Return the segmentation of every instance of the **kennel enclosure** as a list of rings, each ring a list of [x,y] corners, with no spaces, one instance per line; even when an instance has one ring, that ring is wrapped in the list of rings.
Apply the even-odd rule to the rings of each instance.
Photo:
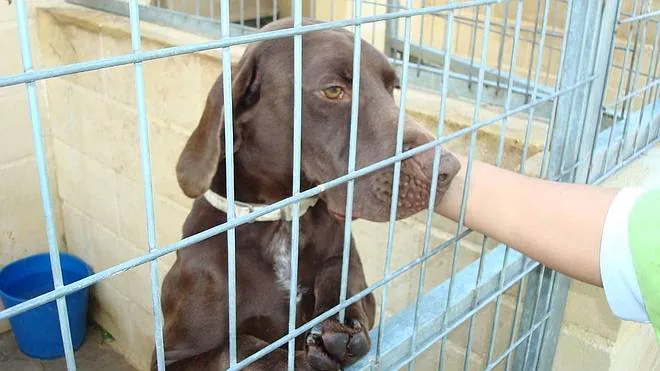
[[[69,370],[76,368],[63,296],[143,264],[150,264],[154,314],[154,336],[160,367],[162,363],[162,320],[159,308],[158,266],[155,259],[216,234],[226,232],[232,252],[234,228],[264,214],[319,194],[323,190],[346,183],[350,191],[355,178],[388,166],[396,168],[393,195],[397,196],[400,160],[460,140],[469,159],[476,157],[481,142],[477,139],[484,129],[495,127],[498,134],[492,163],[528,173],[534,156],[539,163],[534,175],[567,182],[598,183],[658,142],[657,83],[657,3],[652,1],[472,1],[449,3],[438,1],[295,1],[283,12],[283,1],[160,1],[148,4],[110,0],[73,0],[69,2],[131,17],[132,52],[118,56],[33,70],[24,0],[15,2],[25,72],[0,78],[0,87],[25,84],[28,95],[56,290],[0,312],[0,319],[11,317],[48,301],[57,300]],[[157,244],[154,214],[148,115],[146,111],[143,62],[222,48],[223,60],[231,60],[231,47],[279,37],[295,38],[295,111],[294,192],[291,197],[244,217],[234,218],[201,234],[165,246]],[[486,306],[494,306],[489,340],[481,357],[486,360],[483,368],[548,369],[552,361],[568,287],[568,279],[502,245],[490,246],[484,237],[478,259],[460,265],[461,252],[473,232],[463,227],[464,210],[451,238],[432,246],[431,235],[434,224],[431,206],[427,214],[421,255],[398,267],[391,268],[396,223],[393,216],[388,224],[382,278],[372,281],[368,290],[350,298],[343,292],[341,304],[298,329],[293,321],[288,335],[245,360],[236,360],[234,340],[232,369],[237,369],[278,347],[293,344],[292,339],[374,290],[380,290],[379,324],[371,333],[373,348],[351,369],[396,368],[415,365],[416,357],[432,349],[438,356],[438,367],[445,367],[448,338],[460,326],[467,326],[463,364],[465,369],[472,367],[471,349],[477,340],[475,319]],[[63,285],[56,253],[58,249],[46,165],[36,81],[125,65],[133,65],[144,187],[148,252],[99,272],[74,284]],[[412,103],[408,92],[416,89],[438,96],[436,131],[438,139],[428,145],[403,151],[401,139],[393,158],[355,170],[355,129],[360,122],[355,111],[351,120],[352,142],[348,175],[307,190],[300,190],[299,166],[300,158],[302,34],[342,26],[375,45],[380,45],[402,77],[399,99],[403,110]],[[211,41],[181,46],[142,50],[139,19],[211,37]],[[382,314],[387,306],[389,285],[413,269],[419,275],[415,298],[403,309],[387,317]],[[423,287],[429,259],[442,252],[449,252],[450,271],[445,280],[434,287]],[[473,109],[469,126],[448,129],[449,97],[465,102]],[[515,118],[527,123],[521,137],[519,159],[506,154],[508,122]],[[510,329],[503,334],[498,328],[503,297],[510,289],[516,289]],[[295,28],[259,34],[256,29],[283,15],[293,15]],[[546,135],[541,149],[530,148],[535,126]],[[325,23],[302,27],[302,16],[325,17]],[[292,257],[297,256],[297,216],[293,214]],[[296,285],[291,285],[292,314],[295,319]],[[229,200],[234,199],[231,172],[227,179]],[[495,341],[502,336],[507,346],[496,350]],[[221,64],[225,76],[231,76],[229,63]],[[345,223],[346,247],[352,223]],[[230,129],[224,144],[233,145]],[[354,65],[359,67],[360,53],[355,53]],[[226,110],[226,122],[232,122],[231,110]],[[232,169],[232,156],[227,156],[227,168]],[[296,272],[297,259],[292,259],[292,274]],[[347,211],[353,202],[349,191]],[[230,292],[235,291],[235,283],[230,282]]]

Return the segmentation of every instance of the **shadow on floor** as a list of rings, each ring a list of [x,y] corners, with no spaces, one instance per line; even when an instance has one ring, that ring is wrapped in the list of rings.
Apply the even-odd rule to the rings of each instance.
[[[91,325],[88,329],[83,346],[76,351],[76,359],[77,369],[83,371],[87,370],[100,371],[136,371],[120,354],[113,350],[109,342],[115,341],[95,325]],[[57,371],[62,370],[66,370],[66,363],[64,358],[53,360],[41,360],[30,358],[24,354],[19,350],[12,332],[7,332],[0,335],[0,370],[5,371],[15,371],[52,370]]]

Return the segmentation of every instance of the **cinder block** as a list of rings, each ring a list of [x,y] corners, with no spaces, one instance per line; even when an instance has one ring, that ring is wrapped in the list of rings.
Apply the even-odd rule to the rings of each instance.
[[[0,22],[12,23],[15,24],[16,16],[16,7],[13,2],[10,5],[8,1],[0,4]],[[26,3],[27,7],[27,11],[28,19],[32,20],[35,16],[37,7],[51,5],[58,0],[34,0]]]
[[[171,253],[171,254],[166,255],[158,260],[159,266],[159,288],[162,288],[162,285],[164,278],[171,268],[174,263],[176,258],[176,254],[175,253]]]
[[[623,322],[618,337],[615,344],[615,349],[612,355],[612,370],[649,370],[656,371],[660,370],[660,347],[657,346],[655,332],[650,324],[643,324],[632,322]]]
[[[356,240],[363,261],[369,284],[381,279],[386,243],[387,224],[356,221],[353,228]],[[395,246],[392,266],[406,264],[420,255],[423,242],[424,228],[418,223],[406,220],[398,222],[395,237]],[[388,294],[388,302],[385,315],[387,319],[397,311],[415,302],[419,277],[419,268],[415,268],[391,282]],[[428,260],[426,275],[424,282],[424,292],[427,292],[448,279],[450,275],[454,248],[453,244]],[[494,312],[494,304],[490,304],[475,320],[472,348],[474,355],[485,356],[490,338],[492,320]],[[513,312],[511,300],[504,298],[501,307],[496,340],[495,355],[504,350],[508,344]],[[467,241],[461,248],[457,257],[456,273],[479,258],[479,252]],[[467,336],[468,323],[466,322],[451,333],[450,337],[456,348],[465,347]],[[431,246],[436,246],[451,237],[433,229]],[[379,306],[383,289],[379,289],[374,293]],[[460,359],[461,369],[463,360],[462,353]],[[478,364],[482,361],[476,361],[471,363]]]
[[[51,100],[54,107],[54,136],[73,148],[93,158],[119,175],[137,182],[143,182],[140,153],[138,113],[116,101],[105,99],[100,95],[82,88],[64,83],[57,83],[52,85],[53,94]],[[149,123],[149,130],[152,176],[155,191],[170,198],[187,207],[193,202],[181,192],[176,179],[175,168],[178,157],[187,139],[187,135],[162,123],[152,119]],[[93,116],[93,122],[88,121]]]
[[[118,242],[118,237],[113,233],[100,225],[93,219],[85,215],[80,211],[70,206],[65,201],[64,206],[65,221],[67,219],[67,233],[71,231],[71,236],[67,235],[67,243],[69,251],[82,257],[84,256],[96,273],[107,268],[111,265],[121,261],[121,256],[125,254]],[[109,260],[107,254],[111,255]]]
[[[121,273],[109,280],[109,284],[119,292],[127,297],[134,304],[144,309],[151,310],[152,305],[150,275],[150,264],[143,264]],[[104,249],[96,249],[94,252],[96,261],[105,269],[143,255],[149,251],[140,251],[126,242],[118,239],[115,251]]]
[[[437,129],[440,103],[440,96],[413,89],[408,91],[406,106],[408,115],[435,133]],[[501,166],[508,169],[519,169],[521,154],[528,123],[527,115],[519,114],[511,116],[507,119],[507,129],[505,133],[503,158]],[[473,124],[474,116],[474,102],[456,98],[449,97],[446,106],[446,120],[444,130],[445,135],[467,128]],[[501,133],[500,122],[496,122],[477,131],[477,140],[479,144],[473,150],[474,159],[494,164],[497,157]],[[544,122],[534,121],[531,127],[528,156],[532,156],[540,151],[545,143],[547,126]],[[471,135],[468,133],[442,144],[447,150],[467,156]],[[484,105],[479,112],[479,121],[484,121],[500,114],[502,112]],[[399,101],[399,91],[395,91],[395,101]]]
[[[90,225],[93,221],[86,215],[67,202],[62,202],[63,226],[65,237],[66,247],[68,252],[77,256],[90,264],[93,264],[93,250],[97,247],[91,243],[90,230]]]
[[[67,243],[69,251],[84,259],[91,265],[95,272],[98,272],[145,254],[147,250],[141,251],[132,245],[79,211],[65,203],[64,208],[67,236]],[[108,284],[135,304],[143,308],[151,308],[149,265],[141,265],[113,277],[107,280]]]
[[[54,139],[54,146],[56,162],[58,170],[58,184],[59,194],[61,198],[85,214],[91,217],[97,222],[114,232],[118,232],[117,219],[117,195],[116,176],[111,170],[78,151],[70,147],[57,139]]]
[[[563,320],[564,323],[572,323],[587,331],[595,333],[611,340],[615,340],[621,326],[621,321],[614,316],[606,300],[602,289],[594,286],[585,284],[578,281],[572,281]]]
[[[127,308],[131,305],[130,301],[123,295],[122,295],[109,285],[107,281],[103,281],[96,284],[91,287],[90,303],[89,307],[90,317],[96,322],[105,330],[112,335],[123,352],[121,353],[126,353],[128,336],[131,326],[130,321],[125,321],[121,308]]]
[[[363,260],[364,265],[370,267],[374,266],[378,268],[371,273],[367,273],[368,280],[372,281],[382,275],[382,269],[387,247],[387,236],[389,227],[389,223],[375,223],[364,220],[359,220],[352,223],[352,230],[357,248]],[[411,229],[404,219],[395,223],[392,256],[392,263],[389,269],[394,270],[402,266],[412,259],[416,258],[421,252],[423,245],[423,231]]]
[[[147,248],[146,219],[143,186],[125,179],[119,178],[119,219],[120,233],[122,237],[136,246]],[[181,239],[181,232],[184,221],[188,213],[187,209],[170,200],[158,195],[154,195],[154,203],[156,230],[157,243],[159,247],[175,242]]]
[[[444,233],[454,237],[457,234],[458,228],[458,223],[450,219],[438,214],[432,214],[432,228],[439,233]],[[475,231],[473,231],[460,241],[470,244],[471,247],[476,247],[479,251],[484,241],[484,235]],[[423,211],[414,215],[410,219],[415,222],[418,223],[425,228],[428,215],[427,211]],[[499,242],[491,238],[488,238],[485,245],[488,252],[497,246]]]
[[[274,14],[274,7],[277,3],[265,1],[257,5],[258,2],[237,0],[231,0],[229,3],[229,18],[232,23],[236,23],[240,21],[242,16],[244,20],[253,20],[259,17],[272,17]],[[221,5],[220,0],[212,1],[191,2],[183,1],[162,2],[162,8],[190,14],[195,14],[202,17],[218,18]]]
[[[416,370],[432,370],[439,369],[440,361],[440,355],[441,343],[438,341],[421,354],[415,359],[414,368]],[[464,349],[456,346],[449,341],[447,341],[445,345],[445,353],[443,367],[444,370],[463,370],[464,366],[465,354]],[[469,357],[468,370],[483,370],[485,366],[481,358],[471,354]],[[405,370],[405,367],[400,370]]]
[[[417,356],[412,363],[414,366],[413,370],[435,370],[439,369],[440,357],[440,342],[436,342],[436,343],[432,345],[426,350],[422,353]],[[400,369],[401,371],[406,370],[406,368],[404,367]]]
[[[183,127],[188,128],[195,124],[201,115],[207,92],[207,88],[201,89],[201,83],[202,75],[200,70],[199,57],[194,55],[182,55],[174,57],[149,61],[143,63],[146,108],[149,115]],[[134,70],[131,64],[104,70],[105,78],[107,82],[107,93],[110,97],[135,108],[135,89]],[[110,35],[104,34],[102,38],[104,56],[109,57],[129,53],[131,49],[130,34],[114,32]],[[158,49],[168,46],[148,39],[144,39],[143,50],[151,50]]]
[[[205,103],[206,97],[211,89],[215,81],[222,72],[223,68],[222,61],[222,51],[218,51],[211,56],[207,55],[200,55],[199,62],[201,74],[201,86],[206,92],[203,103]],[[234,64],[238,62],[243,53],[244,48],[232,47],[232,61]],[[196,116],[196,120],[192,120],[189,127],[184,127],[192,132],[192,131],[197,124],[202,113],[203,105]],[[232,67],[232,74],[236,72]]]
[[[176,176],[176,164],[180,154],[188,138],[188,134],[183,132],[175,127],[167,125],[163,122],[152,119],[150,127],[150,138],[151,152],[152,174],[153,183],[155,192],[164,197],[175,202],[187,210],[191,207],[193,200],[185,196],[179,186]]]
[[[9,4],[9,2],[4,2],[0,4],[0,22],[5,23],[11,23],[7,21],[14,21],[16,17],[15,12],[16,14],[16,11],[14,7]]]
[[[160,247],[179,241],[182,237],[181,233],[183,226],[183,224],[190,210],[170,200],[161,196],[157,196],[157,201],[155,206],[157,237],[157,242]]]
[[[67,144],[72,147],[82,150],[82,134],[81,119],[77,116],[80,110],[77,106],[84,102],[80,102],[80,97],[86,95],[89,91],[67,80],[58,78],[45,81],[47,92],[47,100],[49,109],[50,127],[52,136]]]
[[[108,96],[131,107],[135,107],[135,102],[136,94],[135,89],[134,68],[133,64],[129,64],[102,70],[106,84]],[[132,53],[130,34],[127,28],[124,32],[111,32],[108,30],[102,30],[100,34],[101,44],[101,52],[104,57],[112,57]]]
[[[470,350],[473,353],[483,358],[487,357],[487,353],[489,348],[492,334],[492,327],[496,306],[493,302],[474,315],[472,336]],[[510,334],[514,321],[514,308],[510,301],[505,298],[501,301],[494,344],[493,359],[495,359],[505,351],[509,345]],[[470,325],[469,319],[459,326],[449,335],[449,339],[459,348],[466,349]]]
[[[122,177],[118,179],[118,191],[119,235],[124,239],[139,247],[148,248],[146,229],[146,218],[144,208],[145,207],[142,187]]]
[[[37,26],[39,43],[34,45],[40,45],[44,66],[52,67],[92,60],[101,58],[101,46],[98,28],[80,27],[76,22],[76,18],[53,15],[50,11],[39,11],[37,17]],[[64,76],[62,78],[73,82],[78,85],[83,86],[93,91],[102,92],[104,86],[101,71],[91,71]]]
[[[13,22],[0,23],[0,32],[2,32],[3,36],[0,40],[0,50],[3,50],[3,57],[0,63],[0,75],[4,75],[17,74],[22,72],[22,66],[17,24]],[[0,12],[3,13],[6,11],[14,13],[14,9],[7,9]],[[7,4],[3,3],[3,7]]]
[[[571,325],[563,325],[561,331],[553,364],[553,370],[562,371],[601,370],[606,370],[610,369],[612,344],[605,341],[601,338],[580,330]]]
[[[387,243],[388,223],[374,223],[361,220],[353,222],[352,229],[358,251],[362,260],[368,285],[383,278],[386,255]],[[404,220],[396,223],[390,269],[390,273],[419,256],[422,248],[423,235],[419,231],[407,229]],[[390,285],[387,311],[395,311],[406,306],[410,290],[410,281],[400,277],[389,283]],[[376,296],[379,304],[383,292],[379,291]]]
[[[383,278],[384,264],[386,255],[388,223],[375,223],[359,220],[354,222],[352,228],[358,250],[362,260],[368,284],[371,284]],[[421,256],[423,250],[424,232],[418,225],[407,220],[401,220],[396,222],[390,272],[393,272]],[[393,313],[415,302],[419,278],[419,270],[421,265],[392,280],[389,284],[387,312]],[[425,292],[433,288],[449,277],[451,265],[452,248],[439,252],[428,260],[425,282]],[[462,249],[458,256],[457,272],[479,256],[468,249]],[[431,236],[430,245],[432,249],[444,242],[449,236],[434,232]],[[376,294],[378,304],[380,301],[381,289]]]
[[[457,254],[456,259],[456,265],[454,269],[454,274],[458,274],[464,268],[475,261],[480,257],[479,253],[467,247],[463,244],[459,249],[455,254],[455,244],[450,245],[429,259],[427,265],[427,270],[425,280],[425,291],[430,290],[439,285],[450,278],[451,274],[454,255]],[[446,236],[445,240],[450,238]]]
[[[205,84],[201,83],[203,77],[199,62],[199,57],[192,55],[184,55],[176,57],[145,62],[144,67],[147,109],[153,115],[167,122],[188,128],[197,123],[203,109],[208,91]]]
[[[137,113],[116,102],[106,99],[102,95],[81,87],[63,82],[51,83],[50,101],[53,108],[53,135],[69,146],[89,156],[119,174],[126,174],[137,179],[140,175],[139,142]]]
[[[45,231],[45,227],[35,160],[29,158],[5,167],[0,167],[0,176],[3,180],[0,184],[0,227],[0,265],[6,264],[21,257],[38,252],[47,251],[48,247]],[[57,207],[57,202],[54,202],[54,207]]]
[[[0,334],[10,330],[9,320],[0,320]],[[4,308],[3,304],[0,301],[0,310],[1,312]]]
[[[137,113],[100,96],[94,96],[87,94],[83,97],[80,90],[79,101],[75,104],[82,109],[77,114],[77,118],[81,121],[80,125],[82,129],[81,143],[83,147],[83,152],[111,169],[118,174],[127,174],[135,178],[139,176],[141,167],[139,153],[138,119]],[[94,117],[92,122],[88,119]]]
[[[368,25],[363,25],[361,29],[363,40],[367,41],[377,49],[383,51],[385,46],[385,42],[387,27],[387,22],[375,22]],[[381,5],[366,6],[362,7],[362,16],[369,16],[379,14],[383,14],[387,12],[386,1],[377,1]],[[350,11],[353,7],[353,2],[348,2],[347,7]]]
[[[456,346],[450,341],[448,341],[446,347],[446,357],[445,366],[447,370],[458,370],[463,369],[465,362],[465,351],[463,348]],[[484,363],[481,357],[477,356],[473,353],[470,353],[468,357],[468,370],[483,370],[485,367]]]
[[[149,360],[144,354],[144,349],[150,344],[154,341],[148,342],[141,336],[145,331],[149,331],[154,327],[145,315],[145,311],[137,306],[129,299],[113,288],[109,283],[104,281],[93,286],[91,312],[92,318],[115,338],[118,349],[127,360],[135,367],[139,369],[147,369]]]
[[[135,359],[134,363],[138,369],[146,369],[150,366],[152,352],[155,350],[154,333],[154,322],[152,312],[151,310],[147,310],[137,307],[132,307],[131,317],[135,319],[135,323],[139,323],[139,325],[135,327],[130,339],[131,351],[132,355]]]
[[[27,96],[25,92],[18,92],[18,94],[2,97],[0,97],[0,112],[3,112],[4,117],[0,122],[0,130],[3,134],[0,138],[0,164],[8,163],[25,157],[29,155],[33,154],[34,150],[32,138],[31,123],[29,115],[29,109],[27,101]]]
[[[511,302],[513,306],[517,302],[518,296],[519,291],[520,293],[521,284],[522,281],[518,282],[520,283],[515,284],[510,288],[504,292],[504,296],[506,299],[511,301]]]
[[[7,6],[7,1],[0,6],[0,31],[4,35],[0,43],[0,50],[3,50],[3,57],[0,61],[0,75],[9,75],[18,74],[23,72],[22,58],[20,48],[18,30],[18,24],[15,20],[15,6],[5,9],[1,9]],[[38,46],[37,25],[31,15],[28,17],[28,31],[31,47],[32,62],[34,67],[39,69],[42,65]],[[3,16],[9,16],[13,21],[3,21]],[[20,86],[21,90],[25,90],[24,86]],[[30,11],[32,6],[27,6]],[[0,95],[4,95],[3,91]]]

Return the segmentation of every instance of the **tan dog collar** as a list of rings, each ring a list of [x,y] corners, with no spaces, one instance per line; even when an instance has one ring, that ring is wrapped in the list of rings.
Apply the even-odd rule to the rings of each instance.
[[[290,204],[282,208],[260,216],[254,219],[253,222],[260,221],[277,221],[282,220],[291,222],[292,218],[294,204]],[[234,208],[235,216],[238,218],[260,210],[270,205],[264,204],[254,204],[236,201],[234,203]],[[204,194],[204,198],[215,208],[223,212],[227,213],[228,207],[228,202],[226,198],[208,189]],[[309,208],[313,207],[319,199],[315,197],[307,198],[300,201],[300,209],[299,216],[303,216]]]

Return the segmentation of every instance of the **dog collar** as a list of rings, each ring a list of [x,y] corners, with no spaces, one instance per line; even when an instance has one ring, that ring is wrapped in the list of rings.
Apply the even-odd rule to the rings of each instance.
[[[254,219],[253,222],[260,221],[276,221],[280,220],[291,221],[293,212],[293,203],[282,208],[260,216]],[[204,194],[204,198],[215,208],[223,212],[227,213],[228,207],[228,202],[226,198],[208,189]],[[254,204],[236,201],[234,203],[234,212],[236,217],[241,217],[269,206],[264,204]],[[303,216],[308,209],[315,205],[318,200],[315,196],[311,198],[307,198],[300,201],[300,207],[299,216]]]

